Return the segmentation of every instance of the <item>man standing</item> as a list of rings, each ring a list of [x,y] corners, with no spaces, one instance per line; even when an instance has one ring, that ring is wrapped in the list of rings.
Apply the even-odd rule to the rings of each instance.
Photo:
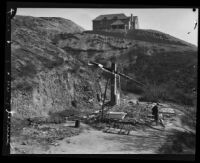
[[[154,119],[156,123],[157,126],[158,124],[158,103],[156,103],[152,109],[152,114],[154,117]]]

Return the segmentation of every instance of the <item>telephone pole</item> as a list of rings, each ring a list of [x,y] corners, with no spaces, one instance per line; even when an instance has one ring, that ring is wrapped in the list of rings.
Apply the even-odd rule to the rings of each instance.
[[[120,103],[120,98],[119,89],[118,91],[119,87],[118,86],[120,78],[115,72],[117,71],[117,64],[113,62],[111,64],[111,69],[113,73],[113,75],[111,77],[111,102],[110,100],[112,106],[113,105],[119,105]]]

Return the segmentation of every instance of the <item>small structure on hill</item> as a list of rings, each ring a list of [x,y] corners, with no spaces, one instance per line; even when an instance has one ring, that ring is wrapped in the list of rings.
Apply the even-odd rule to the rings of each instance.
[[[130,15],[132,16],[126,16],[125,14],[121,13],[119,14],[115,14],[101,15],[97,17],[93,20],[93,31],[105,31],[128,32],[126,31],[131,30],[138,29],[139,27],[138,18],[137,16],[133,16],[133,14]]]

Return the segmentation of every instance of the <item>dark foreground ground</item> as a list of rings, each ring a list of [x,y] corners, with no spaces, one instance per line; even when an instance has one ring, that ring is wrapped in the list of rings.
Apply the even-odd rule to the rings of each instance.
[[[119,129],[109,128],[105,127],[100,129],[93,127],[89,124],[81,123],[80,128],[74,128],[74,121],[66,121],[62,123],[57,124],[53,123],[39,124],[35,125],[34,124],[30,125],[26,124],[22,125],[18,125],[19,127],[17,130],[17,123],[16,121],[15,131],[12,132],[11,141],[11,154],[195,154],[195,131],[188,126],[183,123],[181,119],[184,113],[179,110],[176,110],[176,116],[164,120],[165,127],[164,129],[161,125],[157,126],[152,125],[148,126],[142,125],[137,125],[133,127],[129,135],[123,134],[119,134]]]

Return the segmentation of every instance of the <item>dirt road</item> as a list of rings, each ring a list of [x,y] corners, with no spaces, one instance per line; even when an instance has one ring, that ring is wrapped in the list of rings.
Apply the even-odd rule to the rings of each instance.
[[[171,131],[173,126],[169,123],[164,130],[162,127],[154,128],[147,128],[139,129],[130,132],[130,135],[120,135],[116,133],[120,130],[111,128],[106,133],[102,131],[96,130],[85,124],[81,124],[82,129],[83,127],[83,132],[79,135],[58,141],[59,146],[51,146],[46,153],[53,154],[154,154],[159,153],[159,149],[163,146],[164,142],[166,145],[166,137],[173,133]]]
[[[81,126],[84,130],[82,134],[73,137],[64,139],[58,142],[59,146],[54,147],[53,145],[47,152],[48,153],[65,154],[117,154],[122,153],[126,154],[131,153],[153,153],[152,149],[147,149],[140,151],[138,149],[138,145],[141,146],[139,142],[143,141],[144,143],[148,141],[149,142],[148,138],[146,133],[137,131],[137,133],[132,132],[133,135],[119,135],[114,133],[106,133],[102,131],[96,130],[90,127],[85,124],[81,124]],[[151,143],[154,144],[154,142]]]
[[[165,128],[160,126],[156,127],[142,127],[136,128],[131,131],[129,135],[122,134],[118,134],[119,129],[112,129],[114,128],[108,129],[106,133],[105,130],[97,130],[86,124],[81,123],[80,129],[83,131],[78,135],[74,136],[65,138],[61,140],[57,140],[55,144],[51,144],[44,148],[40,148],[37,144],[37,146],[32,143],[32,145],[26,144],[26,151],[30,151],[27,153],[36,154],[157,154],[161,153],[161,149],[166,149],[171,153],[171,144],[176,144],[172,147],[178,147],[176,145],[177,140],[173,140],[174,136],[174,131],[178,131],[184,133],[189,128],[184,127],[181,123],[179,117],[175,117],[175,118],[169,121],[165,121]],[[188,150],[188,152],[186,148],[185,153],[194,153],[194,150]],[[22,150],[22,145],[16,147]],[[178,148],[181,146],[179,144]]]

